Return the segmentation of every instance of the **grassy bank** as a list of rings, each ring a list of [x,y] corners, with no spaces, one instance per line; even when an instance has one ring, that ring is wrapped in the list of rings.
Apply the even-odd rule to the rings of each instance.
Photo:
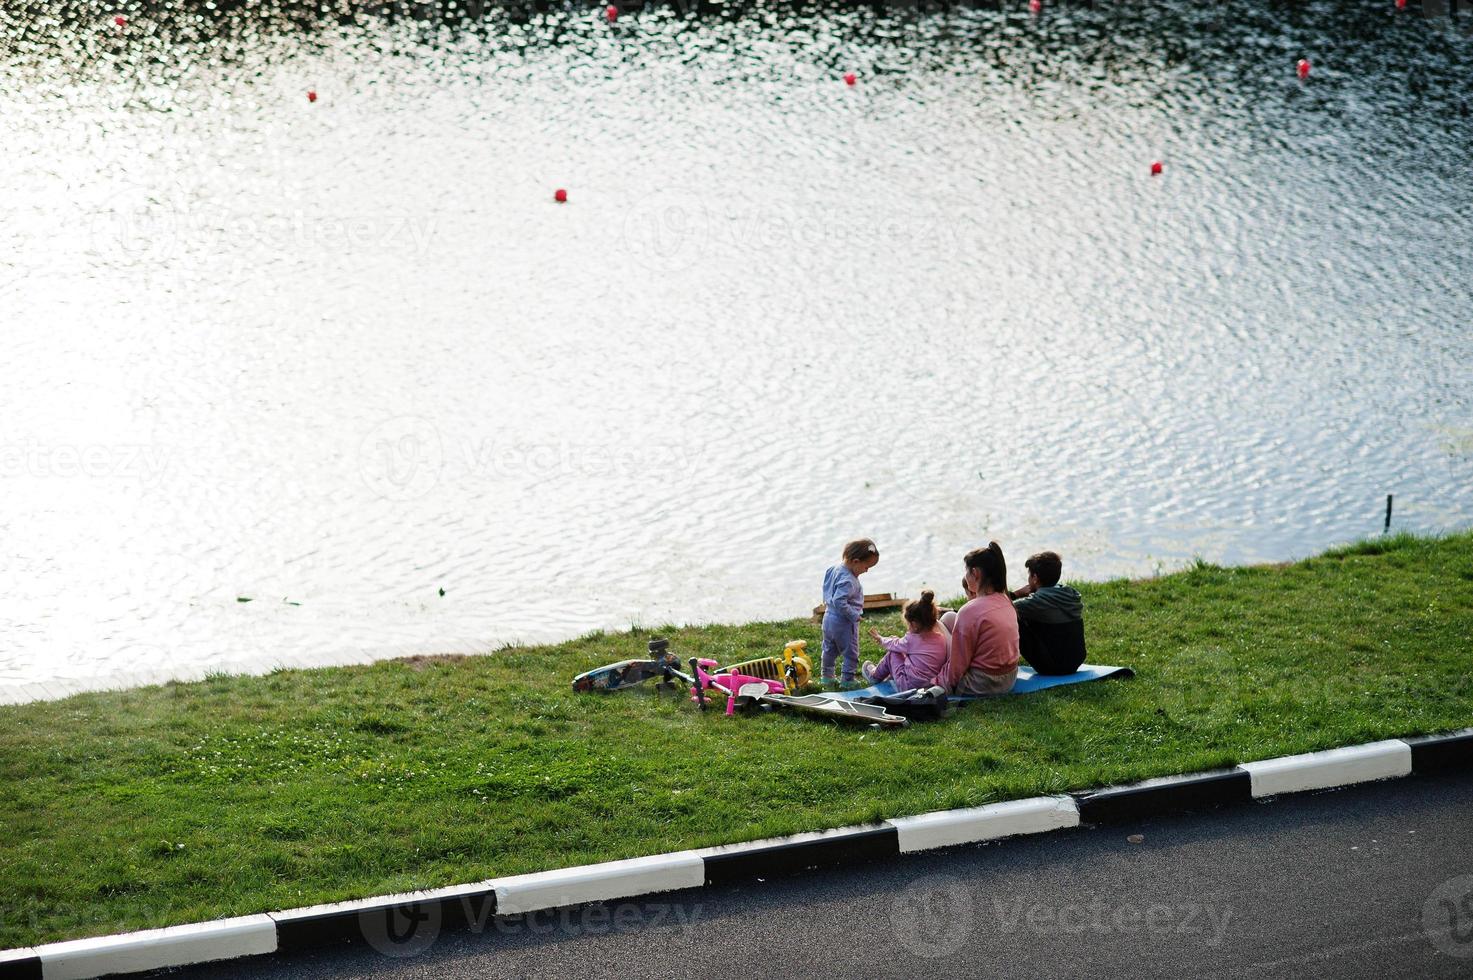
[[[1473,726],[1473,533],[1435,540],[1396,536],[1283,567],[1199,568],[1156,579],[1085,585],[1091,662],[1131,665],[1139,676],[968,706],[949,721],[886,733],[781,716],[726,718],[647,688],[608,696],[571,694],[567,681],[579,670],[639,653],[648,634],[598,635],[555,646],[516,648],[482,658],[404,661],[170,685],[0,709],[0,948],[398,891],[1105,784],[1388,737]],[[667,630],[677,651],[729,661],[778,651],[788,638],[819,639],[813,623],[791,622]]]

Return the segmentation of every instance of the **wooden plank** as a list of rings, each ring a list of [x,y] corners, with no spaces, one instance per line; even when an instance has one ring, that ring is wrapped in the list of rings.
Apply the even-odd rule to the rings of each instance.
[[[902,608],[906,600],[895,596],[893,593],[875,593],[873,594],[866,594],[863,609],[866,612],[878,609]],[[813,608],[813,617],[814,621],[820,621],[826,611],[826,604],[821,604]]]

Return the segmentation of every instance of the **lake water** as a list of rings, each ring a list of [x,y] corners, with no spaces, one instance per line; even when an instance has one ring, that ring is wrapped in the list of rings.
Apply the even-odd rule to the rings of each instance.
[[[1067,577],[1147,576],[1200,557],[1224,563],[1287,559],[1381,530],[1386,493],[1396,494],[1394,527],[1432,532],[1473,522],[1472,27],[1379,3],[1074,4],[918,10],[877,5],[750,9],[627,8],[613,25],[591,6],[531,12],[376,5],[197,2],[119,8],[54,0],[0,9],[0,685],[11,699],[155,678],[439,651],[477,651],[602,628],[799,616],[817,601],[822,572],[849,537],[873,535],[883,553],[869,590],[957,592],[962,553],[995,537],[1015,564],[1045,546],[1064,552]]]

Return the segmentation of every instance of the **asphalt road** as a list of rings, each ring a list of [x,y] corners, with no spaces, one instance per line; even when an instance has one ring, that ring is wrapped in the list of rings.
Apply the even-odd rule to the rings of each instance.
[[[418,954],[395,959],[362,945],[176,971],[171,976],[288,980],[377,976],[431,978],[551,976],[668,977],[926,976],[1473,977],[1473,776],[1419,777],[1099,829],[1084,828],[885,861],[859,870],[827,870],[766,882],[680,892],[641,900],[492,920],[478,931],[444,932]]]

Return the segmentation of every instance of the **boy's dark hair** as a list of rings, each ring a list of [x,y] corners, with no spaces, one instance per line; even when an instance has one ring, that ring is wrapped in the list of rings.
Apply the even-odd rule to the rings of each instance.
[[[1006,593],[1006,565],[1002,550],[996,541],[990,541],[987,547],[969,552],[964,559],[965,567],[969,570],[975,569],[980,571],[983,579],[990,584],[995,592]]]
[[[909,623],[915,625],[921,632],[927,632],[935,628],[937,619],[934,601],[934,592],[930,590],[924,590],[918,600],[912,600],[905,605],[903,612],[904,619]]]
[[[867,559],[871,557],[878,557],[878,550],[875,544],[870,538],[853,540],[845,545],[842,555],[844,561],[858,561]]]
[[[1042,586],[1047,587],[1056,585],[1061,577],[1062,565],[1062,559],[1058,554],[1052,551],[1043,551],[1032,556],[1026,560],[1025,567],[1033,574],[1037,576]]]

